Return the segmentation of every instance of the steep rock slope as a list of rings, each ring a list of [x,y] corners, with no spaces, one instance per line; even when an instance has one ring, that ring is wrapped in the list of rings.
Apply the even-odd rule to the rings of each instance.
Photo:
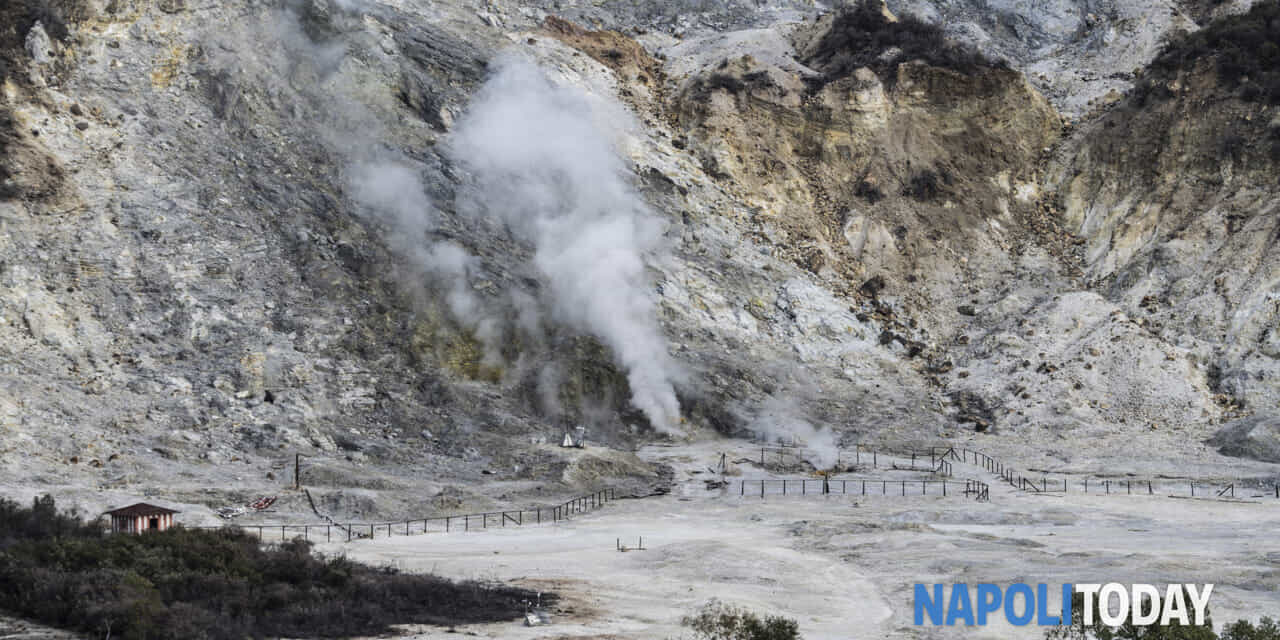
[[[1272,69],[1280,54],[1280,25],[1274,3],[1261,3],[1248,14],[1220,22],[1176,44],[1155,63],[1134,94],[1078,133],[1060,152],[1048,184],[1060,193],[1063,222],[1086,239],[1087,272],[1100,291],[1138,318],[1147,330],[1194,353],[1221,403],[1254,411],[1275,412],[1280,348],[1280,218],[1277,175],[1280,152],[1280,79]]]
[[[15,64],[5,83],[5,130],[4,269],[4,463],[9,477],[138,493],[166,483],[169,496],[194,500],[201,486],[272,491],[274,461],[297,450],[319,456],[346,478],[367,460],[386,465],[398,476],[426,468],[422,477],[349,482],[393,489],[438,477],[464,483],[496,468],[501,478],[557,481],[570,461],[557,451],[531,447],[528,418],[534,392],[521,392],[523,377],[511,376],[507,390],[492,383],[503,375],[487,364],[473,328],[453,322],[444,307],[443,296],[351,198],[345,173],[392,138],[420,160],[435,201],[452,206],[445,166],[431,146],[481,75],[502,35],[475,22],[474,16],[407,13],[381,6],[366,14],[344,13],[339,5],[115,4],[80,4],[59,35],[32,22],[5,54]],[[569,368],[564,393],[625,400],[625,383],[596,342],[569,335],[557,346]],[[521,253],[509,238],[445,226],[436,231],[465,238],[475,252],[506,256]],[[515,279],[498,264],[490,277]]]
[[[528,33],[509,39],[466,7],[420,9],[328,4],[131,4],[69,4],[56,29],[29,19],[6,47],[4,201],[3,447],[6,479],[28,492],[56,486],[100,489],[86,500],[101,506],[142,492],[212,506],[275,490],[288,474],[282,459],[297,451],[312,457],[307,474],[325,508],[356,517],[471,505],[593,485],[604,475],[631,474],[641,492],[660,476],[627,456],[563,451],[545,444],[576,424],[589,424],[592,441],[620,445],[653,435],[628,401],[628,386],[611,353],[589,334],[552,322],[521,329],[522,294],[549,320],[544,284],[526,270],[531,248],[507,229],[458,212],[458,187],[467,183],[440,144],[501,47],[519,46],[559,80],[610,100],[635,79],[558,42],[575,34],[528,20]],[[693,382],[680,388],[689,434],[707,428],[744,434],[759,405],[773,394],[796,396],[797,413],[870,435],[888,427],[931,436],[943,423],[924,379],[881,345],[882,325],[859,315],[797,268],[756,248],[733,221],[748,208],[718,185],[650,118],[651,127],[630,130],[617,142],[636,165],[637,187],[670,222],[671,261],[654,264],[663,328]],[[373,213],[353,176],[388,157],[409,170],[410,184],[385,187],[424,217],[411,232]],[[417,260],[416,249],[447,238],[473,258],[464,280],[449,282]],[[489,309],[484,327],[449,309],[458,281]]]
[[[987,446],[1022,445],[1059,463],[1092,464],[1099,457],[1125,457],[1134,436],[1171,457],[1189,448],[1208,453],[1201,441],[1221,409],[1212,400],[1210,375],[1187,348],[1166,342],[1124,315],[1120,306],[1085,288],[1081,240],[1068,231],[1039,169],[1064,130],[1055,111],[1020,75],[962,51],[944,51],[924,26],[891,27],[868,16],[851,22],[826,18],[779,32],[794,46],[780,55],[776,37],[759,30],[683,40],[663,48],[676,91],[674,120],[686,134],[679,139],[709,173],[755,207],[751,220],[761,241],[854,302],[861,315],[886,322],[880,341],[902,359],[902,367],[920,371],[945,397],[947,420],[981,432],[1001,431]],[[938,59],[938,67],[912,60],[916,50],[896,54],[894,38]],[[852,55],[867,60],[864,67],[833,64]],[[870,42],[882,48],[844,52],[840,48]]]
[[[869,67],[835,72],[821,52],[833,20],[804,20],[800,4],[777,14],[719,2],[688,24],[666,10],[641,16],[595,5],[564,11],[572,17],[665,30],[631,35],[567,23],[536,4],[375,2],[22,2],[3,41],[0,158],[0,431],[4,484],[26,492],[79,487],[94,506],[146,493],[212,506],[279,489],[294,451],[311,457],[305,478],[325,510],[352,517],[431,512],[537,499],[613,480],[641,494],[663,484],[662,474],[625,451],[642,440],[759,434],[903,442],[960,438],[1079,466],[1126,455],[1137,440],[1163,460],[1179,460],[1230,407],[1213,397],[1235,370],[1271,366],[1214,335],[1164,331],[1132,310],[1135,276],[1120,277],[1144,253],[1113,241],[1128,224],[1117,181],[1150,195],[1152,183],[1102,147],[1116,138],[1099,121],[1068,133],[1053,106],[1020,73],[991,62],[972,67],[898,58],[887,45]],[[515,220],[484,215],[483,180],[454,147],[480,87],[514,59],[534,60],[550,86],[570,89],[608,124],[599,135],[622,156],[625,187],[661,226],[643,274],[683,418],[662,436],[632,398],[631,369],[603,335],[556,304],[556,283],[536,268],[540,246]],[[566,452],[553,444],[579,424],[604,448]],[[1235,270],[1239,245],[1204,260]],[[1237,398],[1266,398],[1267,387],[1245,387]]]

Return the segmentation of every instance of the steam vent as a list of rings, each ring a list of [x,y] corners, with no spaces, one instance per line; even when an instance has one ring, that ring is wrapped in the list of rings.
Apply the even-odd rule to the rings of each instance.
[[[435,637],[778,640],[1165,638],[1280,640],[1268,619],[1280,614],[1280,0],[670,0],[0,0],[0,636],[193,639]]]

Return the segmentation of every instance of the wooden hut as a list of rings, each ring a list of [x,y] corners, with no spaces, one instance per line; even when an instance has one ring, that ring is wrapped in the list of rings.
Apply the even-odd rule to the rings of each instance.
[[[145,503],[138,503],[106,512],[111,518],[111,529],[113,533],[131,533],[138,534],[148,531],[163,531],[171,527],[174,523],[173,515],[180,512],[174,510]]]

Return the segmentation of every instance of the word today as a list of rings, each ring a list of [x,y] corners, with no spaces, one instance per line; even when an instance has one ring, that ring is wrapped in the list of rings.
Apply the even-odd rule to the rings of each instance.
[[[926,615],[932,625],[985,626],[990,616],[1001,611],[1008,624],[1024,627],[1032,622],[1043,626],[1070,625],[1072,616],[1071,606],[1073,593],[1083,594],[1082,622],[1087,626],[1094,624],[1095,616],[1103,625],[1115,627],[1129,620],[1138,626],[1168,625],[1174,622],[1184,626],[1191,624],[1203,625],[1213,584],[1168,584],[1164,591],[1151,584],[1063,584],[1054,588],[1061,593],[1060,606],[1051,611],[1049,601],[1050,585],[1015,583],[1006,589],[997,584],[981,583],[974,586],[964,583],[951,584],[949,595],[945,595],[945,584],[926,585],[917,583],[914,587],[914,624],[924,626]]]

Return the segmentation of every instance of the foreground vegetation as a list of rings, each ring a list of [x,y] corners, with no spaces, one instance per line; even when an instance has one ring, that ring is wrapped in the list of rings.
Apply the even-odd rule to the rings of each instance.
[[[1280,627],[1272,619],[1264,617],[1256,625],[1247,620],[1241,620],[1226,626],[1220,635],[1213,630],[1212,623],[1207,611],[1204,625],[1180,625],[1176,623],[1166,626],[1133,624],[1133,616],[1118,627],[1107,627],[1095,618],[1093,624],[1085,625],[1083,621],[1084,601],[1082,594],[1076,593],[1072,599],[1072,620],[1070,625],[1050,628],[1045,635],[1046,640],[1280,640]],[[1092,609],[1098,611],[1098,600],[1094,595]]]
[[[795,620],[778,616],[767,616],[762,618],[747,610],[712,601],[692,616],[688,616],[682,619],[682,624],[691,628],[699,640],[797,640],[801,638],[798,624]]]
[[[99,523],[85,523],[73,514],[58,513],[53,498],[45,496],[28,508],[0,498],[0,609],[53,626],[89,632],[101,637],[134,639],[167,638],[236,639],[270,637],[333,637],[387,633],[392,625],[411,623],[446,625],[515,619],[523,613],[523,603],[536,595],[528,591],[473,582],[457,583],[433,576],[402,574],[391,568],[375,568],[340,558],[319,558],[303,540],[265,547],[249,534],[236,530],[189,530],[181,528],[141,535],[105,535]]]

